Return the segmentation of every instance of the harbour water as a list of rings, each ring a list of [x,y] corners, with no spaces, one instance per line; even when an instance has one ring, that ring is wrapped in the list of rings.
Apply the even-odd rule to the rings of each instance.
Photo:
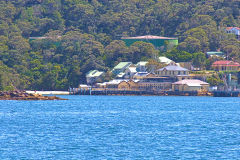
[[[236,159],[240,159],[240,98],[227,97],[184,97],[134,96],[76,96],[62,95],[61,97],[70,99],[67,101],[0,101],[0,159],[84,159],[88,160],[97,159],[141,159]]]

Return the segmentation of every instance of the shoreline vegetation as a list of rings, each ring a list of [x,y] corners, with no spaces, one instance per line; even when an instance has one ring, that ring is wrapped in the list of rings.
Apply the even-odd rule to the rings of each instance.
[[[131,62],[134,64],[141,61],[147,61],[151,72],[162,67],[162,65],[159,61],[159,56],[164,56],[172,60],[177,63],[191,63],[196,70],[213,70],[212,65],[216,61],[225,59],[240,63],[240,36],[233,33],[238,30],[240,22],[239,1],[235,0],[193,0],[189,1],[179,0],[163,0],[121,1],[117,0],[107,1],[108,0],[100,1],[93,0],[89,1],[71,0],[0,0],[0,90],[8,91],[17,89],[22,90],[68,90],[69,87],[78,87],[80,82],[86,84],[86,75],[89,71],[94,70],[106,73],[103,82],[113,79],[112,72],[113,67],[122,62]],[[208,80],[214,83],[220,83],[224,80],[222,74],[212,73],[215,75]]]
[[[5,91],[0,91],[0,100],[69,100],[67,99],[54,96],[44,96],[40,94],[26,93],[28,92],[22,91],[9,91],[3,92]]]

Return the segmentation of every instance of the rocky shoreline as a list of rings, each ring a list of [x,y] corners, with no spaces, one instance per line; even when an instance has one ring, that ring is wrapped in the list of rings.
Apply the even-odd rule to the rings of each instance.
[[[5,91],[0,91],[0,100],[68,100],[66,99],[54,96],[42,96],[41,94],[37,94],[27,93],[24,91],[11,91],[3,92]]]

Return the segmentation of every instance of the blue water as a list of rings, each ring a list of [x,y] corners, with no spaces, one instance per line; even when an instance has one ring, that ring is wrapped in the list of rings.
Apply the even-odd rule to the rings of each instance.
[[[108,159],[106,160],[119,159],[181,159],[240,159],[240,98],[187,97],[127,96],[61,96],[71,99],[67,101],[0,101],[0,159],[84,159],[88,160],[97,159]]]

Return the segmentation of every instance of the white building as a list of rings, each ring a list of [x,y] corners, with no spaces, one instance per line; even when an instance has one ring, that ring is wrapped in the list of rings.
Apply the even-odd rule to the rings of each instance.
[[[125,70],[125,74],[124,78],[128,79],[132,79],[133,77],[137,72],[136,67],[132,66],[134,67],[131,66],[129,67]]]
[[[176,82],[172,84],[172,90],[175,91],[202,91],[200,90],[204,91],[208,91],[209,87],[209,83],[204,82],[196,79],[187,79],[183,80]]]
[[[240,40],[240,28],[238,27],[228,27],[224,30],[228,33],[231,34],[235,34],[237,39]]]
[[[136,64],[136,68],[137,72],[146,72],[147,70],[147,63],[149,63],[145,61],[141,61]]]
[[[92,84],[96,82],[96,81],[100,79],[104,76],[104,72],[101,72],[97,70],[93,70],[89,71],[86,75],[86,80],[88,84]]]
[[[162,63],[169,65],[171,63],[175,63],[175,62],[168,58],[163,56],[160,56],[159,58],[159,62]]]

